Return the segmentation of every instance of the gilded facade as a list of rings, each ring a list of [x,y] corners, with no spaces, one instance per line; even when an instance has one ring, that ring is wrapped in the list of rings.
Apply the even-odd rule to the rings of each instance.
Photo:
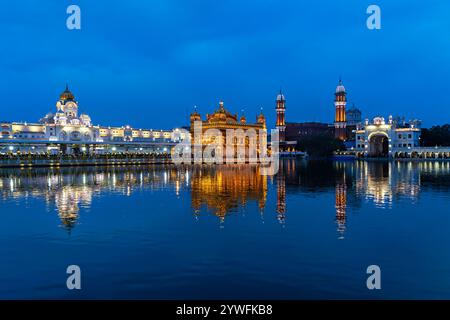
[[[262,112],[256,116],[256,122],[252,123],[248,122],[244,114],[239,118],[237,114],[233,114],[226,110],[222,101],[221,101],[217,110],[211,114],[206,114],[206,119],[202,119],[201,115],[195,110],[190,116],[190,132],[191,138],[194,144],[200,144],[204,147],[213,143],[218,145],[218,149],[223,148],[223,155],[225,156],[226,144],[230,143],[235,150],[240,147],[242,147],[248,150],[252,142],[255,144],[257,153],[259,154],[260,141],[267,141],[266,119]],[[231,142],[227,140],[227,130],[233,129],[235,135]],[[201,125],[201,132],[196,132],[195,127]],[[243,134],[238,134],[241,129]]]

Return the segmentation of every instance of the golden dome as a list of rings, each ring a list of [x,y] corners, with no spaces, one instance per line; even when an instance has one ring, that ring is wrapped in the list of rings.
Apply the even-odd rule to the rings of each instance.
[[[214,112],[213,114],[209,115],[207,115],[207,120],[212,123],[237,123],[238,119],[237,114],[233,115],[225,109],[223,101],[220,101],[219,105],[219,109]]]
[[[60,100],[74,100],[74,96],[70,90],[69,89],[67,84],[66,83],[66,88],[60,95]]]

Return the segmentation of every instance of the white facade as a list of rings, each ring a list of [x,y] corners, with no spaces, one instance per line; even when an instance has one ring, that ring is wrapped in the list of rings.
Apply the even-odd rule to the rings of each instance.
[[[420,146],[420,135],[421,131],[420,126],[420,121],[416,120],[407,123],[396,120],[394,120],[391,115],[387,123],[383,117],[375,117],[371,123],[366,119],[365,124],[356,131],[356,136],[355,151],[359,156],[374,157],[379,157],[386,156],[393,157],[396,152],[404,152]]]
[[[29,123],[7,122],[0,123],[0,140],[4,143],[9,141],[18,143],[31,144],[34,142],[45,142],[57,144],[67,144],[71,143],[78,144],[97,144],[110,142],[115,143],[123,142],[135,145],[141,143],[168,143],[177,142],[181,139],[184,139],[184,131],[179,129],[169,130],[138,129],[127,126],[116,127],[93,125],[90,116],[86,114],[79,114],[78,104],[73,95],[67,87],[56,104],[56,113],[49,113],[37,123]]]

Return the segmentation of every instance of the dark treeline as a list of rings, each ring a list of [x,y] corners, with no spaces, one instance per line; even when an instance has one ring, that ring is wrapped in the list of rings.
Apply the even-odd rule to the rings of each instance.
[[[421,134],[421,146],[427,147],[442,146],[450,146],[450,124],[446,124],[441,126],[434,126],[429,129],[427,128],[423,128]]]
[[[342,150],[346,150],[344,143],[340,140],[335,138],[331,135],[327,134],[316,134],[318,135],[307,136],[297,140],[297,149],[302,151],[306,151],[310,157],[327,157],[332,155],[334,151]]]

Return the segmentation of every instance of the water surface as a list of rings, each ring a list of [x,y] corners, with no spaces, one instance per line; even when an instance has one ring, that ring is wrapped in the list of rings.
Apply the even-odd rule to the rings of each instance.
[[[332,298],[376,299],[383,298],[450,298],[450,162],[324,162],[285,160],[282,164],[279,174],[273,177],[261,176],[257,167],[242,166],[200,167],[152,166],[135,167],[36,169],[0,170],[0,298],[66,298],[211,299],[268,298],[291,299]],[[380,265],[382,273],[382,290],[368,290],[366,286],[366,267],[373,264]],[[66,288],[66,267],[73,264],[79,265],[82,272],[82,289],[70,291]]]

